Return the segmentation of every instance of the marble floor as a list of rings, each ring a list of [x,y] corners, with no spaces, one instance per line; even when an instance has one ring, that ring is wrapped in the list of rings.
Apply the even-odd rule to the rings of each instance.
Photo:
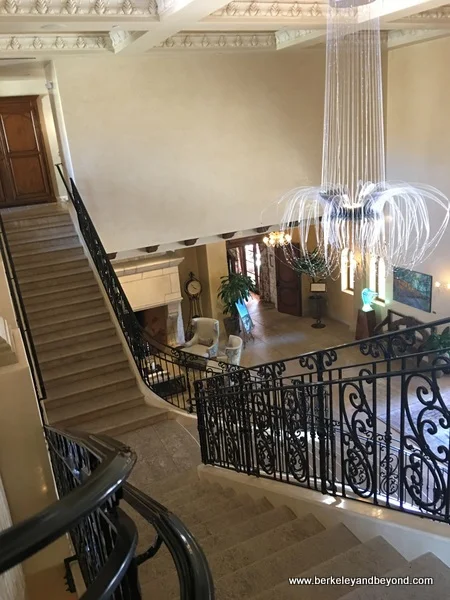
[[[119,439],[134,450],[137,456],[137,461],[130,477],[130,482],[138,487],[151,496],[152,484],[157,481],[196,467],[201,462],[200,451],[197,434],[196,418],[182,417],[178,420],[170,419],[142,429],[122,434]]]
[[[242,355],[241,365],[247,367],[278,360],[294,357],[308,352],[351,342],[354,338],[346,325],[330,319],[323,319],[327,326],[322,329],[315,329],[310,326],[315,321],[309,317],[297,317],[286,314],[279,313],[274,305],[261,302],[253,297],[248,303],[248,309],[255,326],[253,331],[254,339],[247,342]]]

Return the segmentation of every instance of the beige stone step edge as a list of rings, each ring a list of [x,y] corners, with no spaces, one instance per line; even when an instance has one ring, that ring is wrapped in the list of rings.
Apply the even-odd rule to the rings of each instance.
[[[71,216],[75,230],[78,235],[95,278],[99,286],[100,292],[104,298],[106,307],[111,317],[112,322],[116,329],[120,341],[128,359],[132,372],[136,379],[139,389],[148,405],[157,408],[170,411],[169,418],[175,419],[182,417],[189,419],[196,420],[196,416],[189,415],[183,410],[179,409],[161,398],[149,389],[142,379],[128,345],[124,336],[120,325],[118,322],[111,304],[94,264],[88,248],[80,231],[76,211],[69,201],[67,209]]]
[[[326,528],[342,523],[363,543],[377,536],[383,536],[408,562],[426,553],[431,552],[450,567],[450,526],[444,523],[440,523],[363,502],[324,495],[309,489],[272,480],[250,476],[225,469],[208,465],[199,465],[198,472],[200,480],[219,484],[224,488],[231,488],[238,494],[248,493],[255,500],[265,497],[275,507],[284,505],[291,509],[299,518],[311,512]]]

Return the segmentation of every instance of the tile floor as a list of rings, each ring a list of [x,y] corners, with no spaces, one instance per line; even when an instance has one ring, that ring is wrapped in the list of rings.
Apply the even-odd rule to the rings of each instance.
[[[294,357],[308,352],[351,342],[354,338],[346,325],[330,319],[325,319],[326,327],[322,329],[315,329],[310,326],[315,320],[309,317],[297,317],[285,314],[279,313],[272,304],[263,303],[253,297],[248,303],[248,309],[255,326],[253,332],[254,340],[249,340],[244,349],[241,362],[242,366],[248,367],[259,364]]]

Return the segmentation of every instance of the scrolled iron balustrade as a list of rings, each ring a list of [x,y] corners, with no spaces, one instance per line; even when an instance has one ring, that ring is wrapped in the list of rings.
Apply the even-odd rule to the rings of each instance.
[[[440,371],[450,373],[450,358],[446,349],[439,352],[414,352],[415,343],[411,344],[412,336],[409,332],[406,344],[399,344],[397,334],[390,339],[383,336],[386,348],[395,347],[401,354],[367,363],[324,370],[313,377],[309,373],[293,379],[262,380],[244,385],[216,385],[213,378],[196,384],[197,409],[203,462],[318,490],[322,493],[359,500],[450,523],[450,410],[440,388]],[[315,358],[304,362],[313,369],[325,361]],[[332,363],[335,353],[327,354]]]

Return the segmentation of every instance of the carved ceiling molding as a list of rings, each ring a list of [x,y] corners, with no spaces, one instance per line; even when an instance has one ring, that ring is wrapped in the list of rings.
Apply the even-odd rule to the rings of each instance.
[[[257,33],[243,34],[234,32],[212,33],[206,33],[188,32],[172,36],[163,42],[158,48],[168,50],[199,50],[210,51],[255,50],[274,50],[276,47],[275,35],[271,33]]]
[[[74,34],[67,34],[62,36],[56,35],[44,35],[36,36],[24,34],[18,34],[14,36],[6,35],[0,35],[0,52],[5,53],[20,53],[20,54],[33,52],[33,54],[75,53],[82,54],[85,53],[102,53],[111,52],[111,45],[108,36],[103,36],[96,34],[92,35],[86,34],[82,35]]]
[[[420,12],[416,14],[401,20],[404,22],[429,21],[448,21],[450,18],[450,6],[447,5],[431,11]]]
[[[408,45],[420,42],[447,36],[449,32],[437,29],[432,29],[428,30],[424,29],[404,29],[400,30],[395,30],[389,31],[387,38],[387,45],[389,50],[401,46]]]
[[[314,36],[322,35],[322,32],[315,30],[281,30],[275,33],[276,45],[277,49],[281,49],[289,46],[293,44],[297,44],[299,41],[309,39]]]
[[[250,19],[259,18],[264,18],[271,19],[283,17],[288,19],[315,20],[322,18],[326,18],[328,10],[328,6],[327,2],[310,2],[288,1],[284,0],[271,2],[243,1],[237,1],[231,2],[222,8],[211,14],[209,18],[246,18]]]
[[[129,16],[153,16],[157,21],[158,11],[156,0],[51,0],[0,0],[0,15],[5,16],[37,15],[46,16],[57,16],[59,15],[67,17],[74,16],[92,16],[99,17],[120,16],[124,17]]]

